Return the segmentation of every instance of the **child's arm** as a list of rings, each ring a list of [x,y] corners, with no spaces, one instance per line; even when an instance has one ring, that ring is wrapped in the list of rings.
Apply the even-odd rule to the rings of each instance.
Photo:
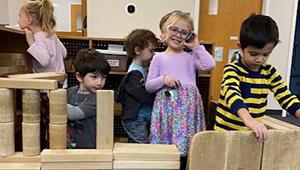
[[[193,57],[194,63],[198,71],[199,70],[204,71],[208,71],[212,70],[215,66],[216,65],[214,60],[211,54],[207,52],[204,46],[202,45],[198,45],[193,48],[193,54],[191,54],[195,57]]]
[[[85,114],[84,113],[78,106],[74,106],[70,104],[67,104],[67,109],[68,113],[67,118],[68,116],[68,120],[72,120],[72,121],[84,119],[85,118]]]
[[[32,44],[29,44],[30,46],[27,51],[29,53],[38,61],[40,65],[44,67],[48,65],[50,61],[50,55],[46,46],[47,42],[47,38],[40,35],[38,35],[33,38],[35,38]]]
[[[68,104],[67,107],[68,115],[68,119],[71,120],[76,120],[87,119],[87,118],[96,116],[96,94],[92,94],[91,96],[87,96],[87,97],[84,101],[77,105]]]
[[[193,49],[192,55],[194,56],[194,63],[197,69],[203,71],[208,71],[212,70],[215,66],[216,65],[214,60],[211,54],[207,51],[203,45],[199,45],[198,36],[195,32],[194,35],[195,37],[192,42],[185,42],[184,45],[189,48],[192,49]]]
[[[263,140],[267,139],[267,130],[265,126],[261,123],[252,118],[250,114],[247,109],[247,105],[245,104],[241,94],[239,74],[238,75],[238,70],[234,69],[236,68],[230,64],[225,66],[224,71],[224,75],[221,87],[224,91],[225,92],[221,95],[224,95],[224,101],[226,101],[227,105],[229,108],[231,113],[236,115],[241,118],[245,125],[246,126],[252,130],[253,130],[256,136],[259,140]]]
[[[149,69],[149,71],[145,85],[146,89],[149,93],[153,93],[157,91],[163,87],[164,85],[164,80],[163,82],[164,75],[160,75],[159,72],[159,67],[160,69],[159,62],[159,61],[156,56],[154,56],[151,62]]]
[[[240,108],[237,113],[247,127],[254,131],[255,135],[259,140],[259,141],[263,141],[267,139],[268,137],[267,130],[266,126],[262,123],[253,119],[251,115],[249,113],[247,109],[243,108]]]
[[[137,100],[142,103],[146,105],[152,105],[153,103],[153,97],[146,91],[144,86],[145,80],[143,79],[143,75],[138,71],[134,71],[136,70],[129,72],[127,76],[127,82],[125,83],[125,87],[124,87],[127,93],[134,97]]]
[[[275,99],[278,101],[282,108],[286,110],[291,114],[297,117],[298,118],[300,118],[299,115],[300,103],[296,96],[291,94],[291,92],[289,91],[287,86],[285,82],[284,82],[279,74],[274,67],[272,67],[270,73],[271,71],[271,80],[270,78],[271,84],[271,90],[274,94]],[[295,113],[298,112],[297,114]]]

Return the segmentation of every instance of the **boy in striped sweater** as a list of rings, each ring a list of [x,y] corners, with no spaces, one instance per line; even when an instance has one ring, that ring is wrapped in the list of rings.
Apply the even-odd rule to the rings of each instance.
[[[267,108],[267,98],[269,91],[273,92],[276,99],[283,109],[287,110],[291,114],[300,119],[300,103],[296,96],[292,95],[288,89],[286,84],[273,65],[266,63],[272,51],[279,41],[279,35],[277,25],[273,19],[267,16],[259,15],[251,15],[242,23],[240,33],[240,39],[238,45],[242,52],[242,57],[226,65],[224,68],[223,78],[221,86],[221,90],[216,113],[216,119],[215,130],[253,130],[256,136],[260,140],[266,140],[268,136],[266,126],[259,121],[262,119]]]

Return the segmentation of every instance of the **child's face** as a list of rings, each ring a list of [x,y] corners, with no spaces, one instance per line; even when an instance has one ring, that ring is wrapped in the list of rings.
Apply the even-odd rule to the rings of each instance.
[[[79,80],[81,88],[80,86],[81,91],[82,90],[85,90],[91,92],[96,92],[98,90],[103,88],[105,84],[106,78],[107,77],[101,74],[89,73],[85,75],[83,79],[82,78]]]
[[[141,59],[143,64],[144,62],[147,66],[147,62],[148,63],[152,60],[152,56],[153,57],[155,53],[155,49],[156,47],[153,43],[149,42],[149,45],[145,48],[141,50]]]
[[[267,60],[269,56],[274,48],[274,43],[268,43],[262,48],[258,48],[251,46],[246,47],[243,51],[243,54],[242,61],[245,66],[254,71],[258,71],[260,66],[266,63]]]
[[[183,49],[183,47],[185,40],[187,36],[190,31],[189,27],[190,27],[188,22],[184,20],[179,20],[179,21],[175,23],[175,24],[168,28],[166,32],[165,33],[165,42],[167,43],[168,47],[175,51],[179,51]]]
[[[30,16],[28,16],[23,8],[22,7],[19,11],[19,18],[18,23],[21,30],[22,30],[29,27],[30,21],[30,19],[31,21]]]

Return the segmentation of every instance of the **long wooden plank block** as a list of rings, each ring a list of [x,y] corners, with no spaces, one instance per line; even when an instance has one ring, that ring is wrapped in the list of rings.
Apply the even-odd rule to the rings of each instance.
[[[29,156],[24,156],[23,152],[16,152],[16,153],[10,156],[6,157],[0,157],[0,163],[40,163],[41,161],[41,157],[39,156],[33,156],[27,157]]]
[[[151,170],[156,169],[163,169],[165,170],[170,169],[175,170],[180,168],[180,162],[178,161],[124,161],[116,160],[118,161],[114,161],[113,168],[116,169],[125,169],[132,170],[136,169],[140,170],[145,169]]]
[[[112,161],[113,157],[112,152],[113,151],[109,149],[105,150],[87,149],[44,149],[41,154],[41,162],[45,163],[48,162],[57,162],[55,163],[62,162],[102,162],[100,161],[107,162]]]
[[[246,131],[231,131],[229,132],[230,136],[227,151],[227,170],[240,169],[260,169],[261,162],[262,150],[263,142],[259,142],[256,137],[255,138],[254,132]]]
[[[61,82],[65,80],[66,76],[66,73],[62,72],[46,72],[42,73],[36,73],[20,74],[8,75],[9,78],[27,79],[49,79],[54,80],[61,81]]]
[[[262,119],[261,122],[265,125],[267,125],[265,126],[269,129],[287,130],[290,129],[286,127],[277,123],[271,121],[266,119]]]
[[[98,161],[94,162],[46,162],[42,162],[41,165],[42,170],[48,169],[49,170],[83,170],[87,170],[94,169],[92,170],[105,169],[112,169],[113,165],[112,161],[102,162],[104,161],[97,162]]]
[[[96,133],[97,139],[96,138],[97,145],[97,149],[112,149],[113,147],[113,126],[114,106],[114,92],[111,90],[97,90],[97,135]]]
[[[299,128],[294,130],[270,130],[269,133],[269,138],[264,143],[263,153],[262,164],[262,170],[299,170],[300,166],[300,132]]]
[[[8,78],[0,78],[0,87],[5,88],[23,89],[34,89],[38,90],[43,89],[47,89],[51,90],[56,89],[58,88],[58,84],[56,80],[51,80],[33,79],[26,79]]]
[[[300,127],[298,126],[296,126],[292,124],[288,123],[278,119],[265,115],[263,118],[265,120],[267,120],[278,124],[282,126],[286,127],[290,129],[300,129]]]
[[[227,158],[227,149],[228,131],[219,131],[221,132],[213,131],[205,131],[203,132],[197,133],[193,138],[189,149],[188,164],[189,170],[225,170]]]
[[[123,160],[142,161],[140,160],[147,161],[179,161],[180,155],[180,154],[176,146],[174,145],[153,144],[142,144],[122,143],[115,143],[113,152],[114,154],[114,160]]]
[[[40,170],[41,166],[41,163],[0,163],[0,170]]]

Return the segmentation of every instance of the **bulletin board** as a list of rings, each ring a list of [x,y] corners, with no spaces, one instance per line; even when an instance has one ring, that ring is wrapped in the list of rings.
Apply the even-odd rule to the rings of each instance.
[[[195,31],[198,31],[199,14],[199,10],[200,0],[87,0],[87,35],[90,37],[115,38],[124,38],[132,30],[137,28],[141,28],[148,29],[152,31],[159,37],[160,33],[159,26],[159,22],[162,16],[169,12],[176,10],[180,10],[189,13],[194,20],[195,27]]]

